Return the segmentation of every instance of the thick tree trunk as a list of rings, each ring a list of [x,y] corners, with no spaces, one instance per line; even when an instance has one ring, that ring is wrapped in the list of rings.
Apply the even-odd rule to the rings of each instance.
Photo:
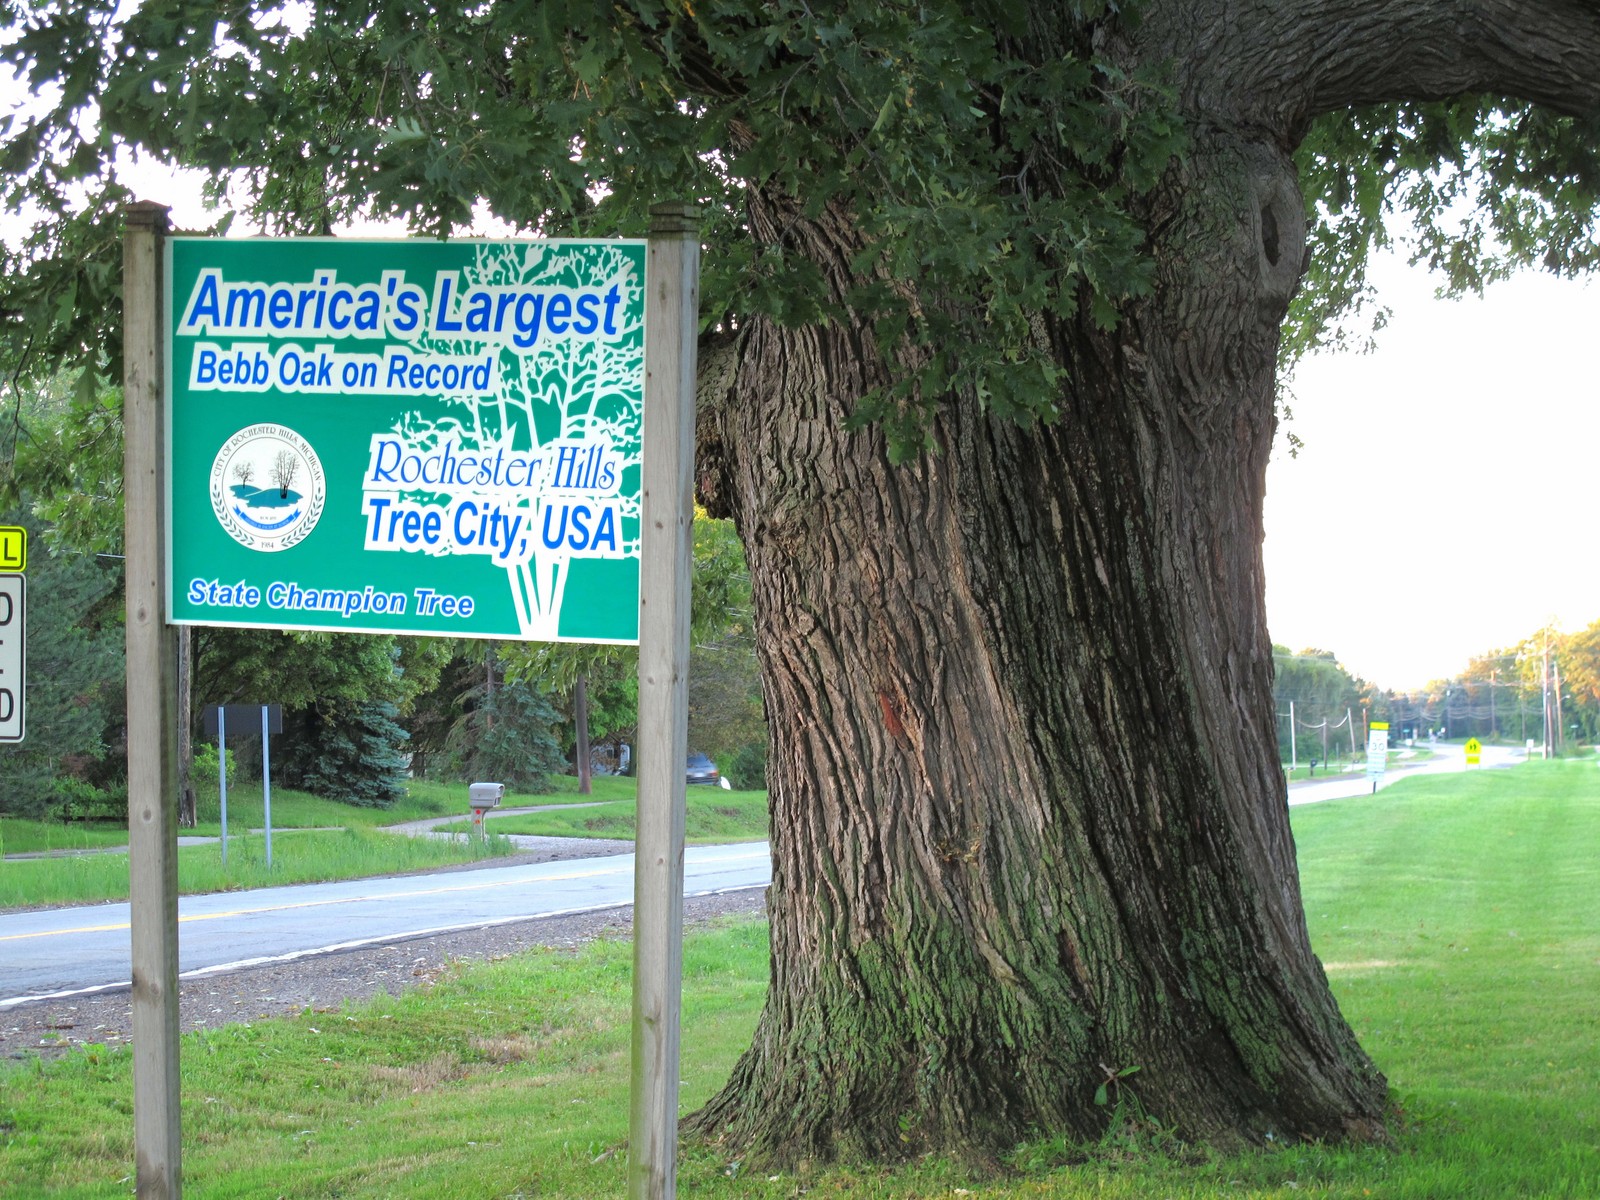
[[[193,660],[191,626],[178,626],[177,709],[179,716],[177,761],[179,794],[179,827],[194,828],[197,824],[196,799],[192,779],[193,755],[192,722]]]
[[[586,676],[581,672],[576,675],[574,690],[575,755],[579,794],[587,795],[592,794],[592,770],[589,728]]]
[[[495,691],[496,685],[495,668],[497,656],[497,643],[491,640],[485,643],[484,720],[485,729],[490,730],[494,729],[495,713]]]
[[[773,853],[771,989],[755,1040],[724,1091],[694,1119],[700,1130],[775,1161],[938,1148],[988,1154],[1044,1129],[1095,1137],[1110,1116],[1094,1095],[1108,1075],[1139,1067],[1124,1083],[1151,1117],[1184,1136],[1221,1141],[1382,1136],[1386,1085],[1343,1022],[1307,938],[1276,745],[1260,551],[1264,472],[1274,430],[1273,372],[1279,324],[1302,267],[1304,219],[1291,164],[1277,147],[1207,130],[1156,201],[1158,291],[1109,336],[1085,323],[1048,328],[1054,352],[1073,374],[1056,424],[1026,430],[955,402],[940,420],[938,454],[892,469],[877,435],[842,433],[849,398],[878,382],[861,330],[747,327],[736,368],[704,411],[702,494],[736,515],[751,564],[770,723]],[[787,220],[784,232],[820,262],[848,262],[849,230]],[[758,198],[751,222],[758,236],[778,236],[779,221]]]

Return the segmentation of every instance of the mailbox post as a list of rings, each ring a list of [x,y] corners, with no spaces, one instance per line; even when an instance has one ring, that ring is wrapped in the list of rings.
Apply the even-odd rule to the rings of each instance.
[[[469,801],[473,816],[473,835],[481,839],[485,837],[484,824],[484,817],[487,810],[500,805],[506,789],[503,783],[477,782],[469,785]]]

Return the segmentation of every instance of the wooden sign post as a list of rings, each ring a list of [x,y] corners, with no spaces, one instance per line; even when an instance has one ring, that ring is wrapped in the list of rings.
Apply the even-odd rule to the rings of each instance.
[[[634,911],[634,977],[628,1194],[631,1200],[670,1200],[675,1197],[682,959],[682,932],[687,740],[687,693],[692,555],[694,420],[697,338],[699,225],[692,205],[654,206],[647,267],[646,338],[638,702],[639,754]]]
[[[140,1200],[180,1196],[176,836],[176,639],[170,622],[238,624],[253,612],[263,627],[339,629],[629,643],[632,605],[584,602],[581,589],[535,612],[524,586],[515,625],[460,627],[480,606],[413,583],[422,558],[398,543],[378,547],[376,567],[392,574],[394,586],[316,590],[343,600],[310,605],[252,580],[265,550],[279,549],[344,570],[356,544],[409,527],[376,519],[401,503],[383,487],[368,496],[369,516],[353,505],[334,506],[319,548],[307,540],[329,488],[346,488],[370,467],[372,429],[324,426],[327,413],[367,412],[371,405],[339,406],[301,392],[323,388],[283,370],[297,344],[268,352],[253,341],[217,349],[201,338],[268,335],[229,324],[244,319],[220,299],[227,275],[206,256],[233,261],[246,279],[262,249],[218,241],[185,250],[182,277],[176,264],[186,239],[166,239],[167,209],[138,203],[126,209],[124,322],[128,724],[136,1184]],[[569,288],[575,312],[640,364],[616,389],[618,400],[643,397],[638,624],[640,761],[635,890],[635,974],[629,1195],[657,1200],[675,1196],[681,969],[699,225],[691,205],[655,207],[643,290],[633,285],[642,249],[636,241],[561,246],[602,272],[590,290]],[[270,378],[300,428],[240,426],[216,383],[224,378],[217,354],[245,356],[253,382]],[[304,468],[306,500],[281,520],[244,509],[285,507],[251,486],[252,471],[225,472],[235,457],[249,467],[276,448]],[[187,554],[235,555],[240,585],[167,591],[172,578],[192,579],[169,558],[175,548]],[[611,479],[624,467],[618,447],[594,442],[583,459],[597,479],[578,486],[573,464],[560,488],[599,488],[597,505],[623,510],[597,476],[609,462]],[[305,253],[354,255],[369,271],[401,261],[403,243],[353,244],[335,240]],[[476,569],[506,579],[472,533],[453,545],[452,579]],[[363,374],[369,353],[357,346],[325,360],[352,394],[371,392]],[[628,564],[620,554],[600,556],[584,586],[612,598]],[[520,399],[520,378],[495,374],[513,340],[473,360],[506,399]],[[172,473],[163,407],[169,370],[176,389],[206,393],[172,424]],[[443,328],[460,329],[443,297],[431,307],[420,284],[407,291]],[[395,463],[380,462],[385,488],[401,457],[423,452],[391,438]],[[185,312],[166,313],[166,269]],[[498,528],[534,512],[532,491]],[[508,262],[524,261],[521,242],[495,249]],[[286,266],[274,295],[300,287]],[[481,503],[469,480],[462,484],[463,505]],[[210,485],[217,473],[239,481],[224,490]],[[188,427],[204,419],[222,425],[198,432]],[[584,321],[562,318],[575,337]],[[547,338],[526,348],[531,363]],[[339,624],[360,610],[362,625]],[[552,579],[569,575],[564,557]],[[173,513],[163,508],[170,481]]]
[[[136,1194],[141,1200],[167,1200],[181,1195],[177,900],[176,639],[165,613],[164,425],[162,241],[167,229],[167,208],[136,202],[125,209],[124,274],[124,463],[129,825]]]

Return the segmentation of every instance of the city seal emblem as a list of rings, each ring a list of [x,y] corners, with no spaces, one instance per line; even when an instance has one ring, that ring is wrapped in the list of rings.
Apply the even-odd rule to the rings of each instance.
[[[265,423],[244,427],[225,441],[214,459],[209,488],[212,507],[221,525],[236,542],[256,551],[275,552],[291,548],[313,532],[327,499],[323,467],[313,447],[295,431],[276,424]]]

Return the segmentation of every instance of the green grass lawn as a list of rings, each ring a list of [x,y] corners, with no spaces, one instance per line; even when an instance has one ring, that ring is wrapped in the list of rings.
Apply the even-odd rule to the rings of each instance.
[[[1331,766],[1319,762],[1314,774],[1307,763],[1303,763],[1292,769],[1288,763],[1283,764],[1284,775],[1288,782],[1295,783],[1307,781],[1320,782],[1331,779],[1358,777],[1365,772],[1365,761],[1348,761],[1341,763],[1336,760]]]
[[[0,817],[0,855],[7,854],[79,850],[126,846],[128,839],[126,825],[105,823],[67,823],[7,817]]]
[[[469,812],[466,785],[417,780],[409,782],[407,792],[390,808],[358,807],[276,785],[272,791],[273,828],[314,828],[375,827]],[[0,854],[127,845],[126,824],[105,822],[48,822],[0,816]],[[229,834],[264,825],[264,805],[259,779],[229,783]],[[557,776],[544,794],[507,794],[506,806],[572,802],[589,799],[578,795],[576,778]],[[220,799],[215,790],[205,790],[197,798],[197,827],[179,832],[201,836],[220,836]],[[633,799],[633,779],[596,778],[594,799]]]
[[[896,1170],[849,1165],[799,1178],[745,1169],[702,1147],[686,1149],[679,1192],[699,1198],[834,1196],[922,1199],[951,1196],[1214,1200],[1378,1197],[1382,1200],[1492,1200],[1600,1197],[1600,923],[1594,914],[1600,891],[1600,774],[1593,763],[1557,763],[1404,781],[1376,795],[1294,811],[1311,935],[1346,1014],[1391,1082],[1404,1113],[1393,1149],[1301,1148],[1184,1160],[1089,1151],[1070,1166],[1051,1144],[1023,1148],[1005,1178],[975,1177],[947,1161],[923,1161]],[[540,952],[455,970],[429,992],[191,1035],[184,1040],[185,1172],[189,1193],[209,1197],[615,1197],[623,1192],[627,1086],[629,947],[604,941],[575,952]],[[55,1063],[0,1066],[0,1177],[31,1197],[123,1197],[131,1187],[130,1052],[88,1048]],[[684,1109],[700,1104],[726,1076],[753,1032],[767,976],[765,925],[750,920],[691,935],[685,947]]]
[[[1367,771],[1364,753],[1359,756],[1335,757],[1331,764],[1319,761],[1314,775],[1309,765],[1309,759],[1302,759],[1292,770],[1289,762],[1283,762],[1281,766],[1288,782],[1321,781],[1325,779],[1359,777]],[[1415,748],[1391,746],[1387,756],[1387,770],[1394,771],[1419,764],[1433,757],[1435,751],[1423,745]]]
[[[597,807],[491,817],[487,826],[498,834],[630,839],[635,836],[636,802],[634,779],[597,779],[593,796],[565,795],[555,802],[581,802],[588,799],[609,801]],[[766,791],[731,791],[696,785],[687,789],[685,828],[688,843],[718,843],[765,840],[768,835],[767,796]],[[464,831],[470,826],[466,821],[444,827],[452,831]]]
[[[488,848],[469,843],[470,820],[462,819],[439,830],[455,838],[421,839],[383,833],[380,826],[463,812],[466,807],[466,787],[419,780],[392,809],[359,808],[288,789],[272,790],[274,862],[270,871],[265,864],[264,837],[243,832],[264,827],[264,808],[259,785],[229,790],[229,864],[222,865],[220,846],[182,847],[179,852],[179,886],[182,894],[390,874],[510,853],[514,848],[501,836],[509,833],[631,839],[634,835],[636,784],[633,778],[596,777],[590,795],[579,795],[575,778],[557,777],[548,793],[507,795],[504,807],[596,803],[600,806],[492,818]],[[101,902],[128,898],[128,867],[125,855],[93,855],[0,862],[0,909]],[[686,837],[695,844],[759,840],[767,836],[766,793],[690,787]],[[6,852],[126,847],[127,833],[121,826],[49,823],[6,818],[0,825]],[[216,795],[198,803],[198,825],[181,834],[217,837],[221,832]]]
[[[467,784],[447,784],[429,780],[410,780],[405,794],[390,808],[359,807],[293,790],[274,787],[272,791],[272,813],[274,828],[358,827],[373,828],[429,818],[469,813]],[[259,779],[245,787],[229,789],[229,831],[238,828],[261,828],[265,816]],[[549,792],[537,795],[507,795],[506,805],[538,804],[567,802],[576,799],[576,781],[556,777]],[[218,795],[197,799],[198,828],[182,832],[215,835],[221,832]]]
[[[273,829],[371,827],[448,814],[465,810],[465,787],[459,788],[461,802],[451,807],[449,789],[435,783],[419,783],[391,809],[361,808],[290,789],[274,787],[272,794]],[[10,854],[31,852],[126,846],[128,839],[126,823],[40,821],[0,816],[0,853]],[[229,786],[229,835],[264,826],[264,805],[259,780],[242,786]],[[197,798],[197,826],[179,831],[182,835],[219,836],[221,832],[219,797],[213,792]]]
[[[264,826],[264,806],[260,784],[229,788],[229,864],[224,868],[218,846],[184,847],[179,851],[179,886],[182,893],[231,890],[265,885],[364,877],[459,863],[485,856],[485,848],[467,845],[468,821],[453,828],[459,839],[418,839],[377,832],[383,826],[468,811],[466,786],[413,780],[406,795],[388,809],[357,807],[290,789],[272,789],[274,861],[270,872],[265,865],[264,836],[243,836]],[[124,855],[97,854],[50,859],[0,862],[0,910],[26,906],[77,904],[127,899],[129,866]],[[63,823],[0,818],[0,853],[126,848],[127,827],[109,823]],[[624,802],[631,813],[635,787],[633,779],[596,778],[592,797],[578,796],[576,779],[556,777],[547,793],[507,795],[506,806],[582,802],[591,799]],[[219,837],[221,832],[218,795],[197,800],[197,827],[178,831],[183,835]],[[501,856],[514,848],[498,835],[510,831],[492,823],[487,853]]]

